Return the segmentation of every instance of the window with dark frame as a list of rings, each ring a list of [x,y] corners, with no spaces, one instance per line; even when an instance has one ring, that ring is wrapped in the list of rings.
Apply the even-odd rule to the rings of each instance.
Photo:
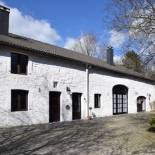
[[[100,108],[101,104],[101,94],[94,94],[94,108]]]
[[[25,74],[26,76],[27,72],[28,58],[28,56],[21,54],[15,53],[11,53],[11,73],[18,74]]]
[[[27,111],[28,109],[28,91],[26,90],[11,90],[11,110],[12,112],[17,111]]]
[[[114,115],[119,114],[123,114],[128,113],[128,88],[125,86],[121,85],[117,85],[113,87],[113,113]]]

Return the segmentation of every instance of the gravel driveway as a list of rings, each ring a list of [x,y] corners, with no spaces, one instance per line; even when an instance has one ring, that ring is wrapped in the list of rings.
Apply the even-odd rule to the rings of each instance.
[[[5,129],[0,129],[0,155],[6,154],[7,155],[15,155],[26,154],[30,155],[32,154],[39,155],[43,154],[56,155],[58,154],[63,155],[67,154],[75,155],[73,154],[83,155],[87,154],[92,155],[149,155],[155,155],[155,133],[148,132],[147,130],[149,126],[148,121],[153,114],[154,113],[138,113],[140,114],[135,114],[115,116],[110,117],[98,118],[93,120],[87,121],[78,121],[62,123],[58,123],[41,125],[36,125],[24,127],[20,127]]]

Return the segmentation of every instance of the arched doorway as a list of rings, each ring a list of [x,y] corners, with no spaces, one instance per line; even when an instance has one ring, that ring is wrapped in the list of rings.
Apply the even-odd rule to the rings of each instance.
[[[114,115],[119,114],[123,114],[128,113],[128,88],[126,86],[122,85],[117,85],[113,87],[113,113]]]
[[[142,112],[146,110],[146,97],[144,96],[140,96],[138,97],[137,98],[137,112]]]

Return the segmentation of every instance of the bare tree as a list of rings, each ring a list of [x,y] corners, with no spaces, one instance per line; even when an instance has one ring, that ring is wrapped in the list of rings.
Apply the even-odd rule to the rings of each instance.
[[[144,57],[144,63],[146,64],[150,61],[152,60],[155,55],[155,0],[113,0],[113,7],[112,5],[114,17],[113,20],[113,28],[117,30],[118,31],[123,31],[128,32],[130,39],[134,45],[134,46],[141,56]]]
[[[73,47],[72,46],[72,50],[74,50],[81,53],[85,54],[89,56],[96,56],[97,54],[97,40],[96,36],[92,33],[86,33],[82,35],[76,40],[76,41]]]

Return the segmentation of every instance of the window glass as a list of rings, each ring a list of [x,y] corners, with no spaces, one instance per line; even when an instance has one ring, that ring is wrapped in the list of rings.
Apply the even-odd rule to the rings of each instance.
[[[100,99],[101,101],[101,94],[95,94],[94,97],[94,107],[96,108],[100,108],[101,104],[100,106],[101,102]]]
[[[28,105],[28,91],[24,90],[11,90],[11,111],[26,111],[28,108],[27,109]]]
[[[22,54],[12,53],[11,54],[11,73],[18,74],[27,74],[27,70],[28,60],[28,56]]]

